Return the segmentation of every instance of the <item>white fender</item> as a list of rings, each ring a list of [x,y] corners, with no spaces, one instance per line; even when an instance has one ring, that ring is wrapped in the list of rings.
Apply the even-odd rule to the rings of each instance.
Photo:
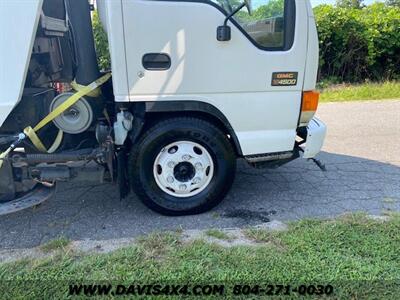
[[[0,0],[0,26],[1,30],[0,39],[0,125],[1,127],[8,116],[21,99],[22,95],[34,41],[42,7],[43,0]]]

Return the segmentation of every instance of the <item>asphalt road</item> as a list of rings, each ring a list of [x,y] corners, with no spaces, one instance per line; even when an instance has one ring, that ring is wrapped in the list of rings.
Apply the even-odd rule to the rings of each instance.
[[[39,207],[11,215],[0,217],[0,248],[22,248],[35,246],[63,235],[74,240],[98,240],[135,237],[139,235],[157,230],[192,229],[244,227],[274,220],[294,220],[309,217],[331,217],[347,212],[363,211],[372,214],[381,214],[387,211],[400,211],[400,101],[328,104],[321,105],[318,115],[329,125],[329,133],[323,151],[318,158],[326,164],[328,171],[323,173],[310,161],[298,160],[276,170],[255,170],[240,161],[235,185],[225,201],[216,209],[204,215],[174,218],[161,216],[145,208],[138,200],[136,195],[120,202],[115,187],[109,185],[89,186],[66,184],[60,184],[57,196]]]

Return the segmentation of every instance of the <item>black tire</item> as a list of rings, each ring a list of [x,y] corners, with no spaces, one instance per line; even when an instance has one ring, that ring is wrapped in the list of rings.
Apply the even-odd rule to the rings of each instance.
[[[205,212],[213,208],[222,201],[231,187],[234,179],[236,168],[236,155],[232,145],[227,136],[218,128],[209,122],[202,119],[183,117],[176,117],[159,122],[148,129],[145,132],[131,151],[129,166],[131,184],[134,191],[146,206],[155,211],[164,215],[175,216],[198,214]],[[209,152],[214,164],[214,172],[211,181],[205,189],[198,194],[187,198],[183,198],[176,197],[165,192],[157,185],[153,170],[154,164],[157,157],[161,150],[170,144],[179,141],[188,141],[200,144]]]

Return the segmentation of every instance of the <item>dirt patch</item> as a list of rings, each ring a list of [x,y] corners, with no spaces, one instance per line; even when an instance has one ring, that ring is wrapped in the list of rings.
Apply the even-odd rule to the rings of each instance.
[[[188,243],[197,240],[203,240],[209,243],[220,245],[220,246],[230,248],[228,247],[243,246],[254,246],[257,244],[246,237],[243,233],[241,229],[231,228],[233,229],[227,229],[219,230],[223,233],[230,236],[230,240],[216,238],[208,235],[205,231],[199,230],[189,230],[184,232],[183,239],[183,243]]]
[[[23,249],[12,249],[0,250],[0,263],[4,263],[11,262],[23,259],[38,259],[51,257],[61,252],[88,253],[108,253],[126,247],[134,245],[139,245],[149,250],[151,255],[158,256],[162,255],[162,250],[170,244],[178,242],[187,243],[196,240],[203,240],[208,242],[217,244],[223,247],[248,246],[258,246],[260,241],[253,239],[246,235],[246,231],[238,228],[227,228],[225,229],[189,230],[178,232],[164,232],[166,233],[156,232],[145,237],[103,240],[97,241],[93,240],[69,241],[58,239],[48,242],[47,245],[52,245],[52,247],[46,247],[40,246],[35,248]],[[272,231],[281,231],[287,229],[287,225],[278,221],[271,221],[267,216],[273,212],[255,212],[247,210],[236,210],[229,214],[230,217],[237,217],[254,220],[261,220],[264,222],[252,228],[255,230]],[[220,233],[218,234],[210,235],[210,230]]]
[[[48,250],[48,249],[43,250],[41,246],[33,248],[21,249],[12,249],[0,250],[0,263],[6,263],[26,259],[38,259],[52,257],[61,251],[73,252],[82,253],[106,253],[111,252],[130,245],[134,244],[135,240],[133,239],[115,239],[111,240],[95,241],[90,240],[74,241],[69,243],[68,246],[62,249],[57,248]]]
[[[286,224],[276,220],[273,220],[273,221],[255,226],[255,228],[260,229],[268,230],[273,231],[285,231],[289,228],[288,227]]]

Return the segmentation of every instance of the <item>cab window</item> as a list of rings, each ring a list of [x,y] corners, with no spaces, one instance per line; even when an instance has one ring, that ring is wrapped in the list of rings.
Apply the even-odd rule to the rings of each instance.
[[[272,49],[285,49],[289,45],[285,45],[287,41],[287,25],[289,22],[293,24],[295,20],[287,20],[287,18],[294,14],[287,14],[287,5],[291,2],[295,2],[290,0],[252,0],[253,11],[252,15],[248,14],[248,9],[244,8],[233,17],[236,22],[252,41],[257,46],[261,48]],[[228,13],[230,13],[242,3],[240,0],[213,0],[211,1],[223,8]]]

